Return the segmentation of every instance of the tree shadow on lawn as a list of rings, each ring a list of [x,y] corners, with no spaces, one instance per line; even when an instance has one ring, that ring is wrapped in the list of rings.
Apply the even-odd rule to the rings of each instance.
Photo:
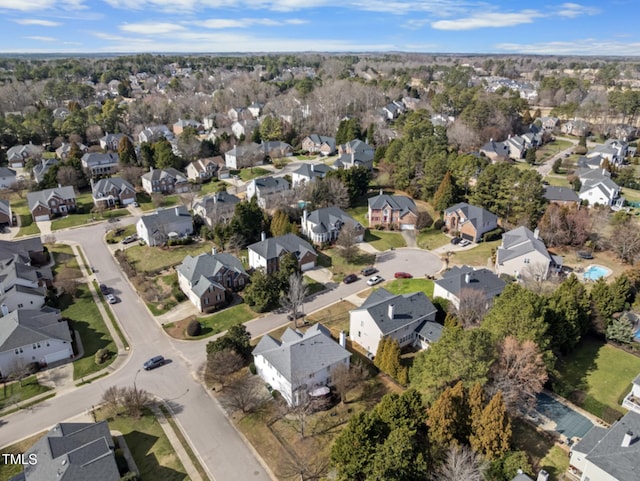
[[[185,474],[161,465],[157,457],[156,453],[152,452],[153,447],[159,438],[140,431],[133,431],[124,435],[127,444],[131,451],[140,473],[142,479],[169,481],[183,481],[185,478]],[[166,455],[175,456],[171,450]]]
[[[73,319],[70,319],[71,328],[79,333],[84,351],[84,357],[92,356],[100,349],[106,348],[113,341],[109,338],[108,338],[106,333],[100,332],[90,326],[90,324],[85,321]]]
[[[565,397],[581,407],[589,397],[587,391],[589,387],[587,380],[588,375],[597,370],[598,366],[596,362],[600,351],[606,344],[604,341],[595,337],[590,336],[584,338],[579,346],[571,353],[558,359],[556,366],[558,374],[552,381],[552,385],[553,391],[561,396]]]

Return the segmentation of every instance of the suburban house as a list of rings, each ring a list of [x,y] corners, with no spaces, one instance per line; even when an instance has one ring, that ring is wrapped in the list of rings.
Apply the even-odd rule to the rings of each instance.
[[[24,238],[8,241],[0,240],[0,258],[2,261],[11,260],[29,265],[40,266],[47,264],[49,260],[47,255],[44,251],[44,248],[40,236]]]
[[[484,144],[479,150],[480,153],[484,155],[488,158],[493,162],[501,161],[505,160],[509,158],[509,149],[508,145],[504,142],[495,142],[492,138],[488,143]]]
[[[475,269],[465,265],[460,267],[456,266],[444,272],[441,279],[434,281],[434,291],[433,296],[445,298],[458,309],[460,308],[460,302],[465,296],[465,291],[478,291],[482,293],[487,301],[487,305],[491,304],[492,299],[502,293],[507,283],[491,271],[485,268]]]
[[[155,193],[169,194],[178,193],[184,193],[190,191],[190,184],[186,176],[175,168],[155,169],[151,166],[150,171],[141,176],[142,186],[143,190],[150,194]]]
[[[10,187],[17,182],[16,171],[12,169],[5,167],[0,167],[0,189],[6,189]]]
[[[88,170],[91,176],[111,175],[118,170],[119,162],[119,155],[116,153],[98,153],[93,152],[82,155],[81,162],[83,168]]]
[[[247,108],[247,109],[254,119],[256,119],[260,116],[261,112],[264,107],[264,104],[259,102],[252,102]]]
[[[260,146],[266,158],[271,159],[276,159],[285,157],[289,157],[293,155],[293,147],[289,144],[285,142],[281,141],[263,141]]]
[[[231,127],[232,132],[237,139],[241,139],[241,137],[247,138],[252,136],[254,130],[259,128],[260,125],[258,121],[253,119],[243,120],[234,121]]]
[[[5,289],[4,291],[0,291],[0,307],[2,311],[7,313],[22,309],[40,309],[44,306],[46,299],[46,287],[32,287],[25,285],[16,283]]]
[[[124,134],[120,133],[106,133],[99,141],[101,149],[111,151],[118,151],[119,145],[123,137],[128,137]]]
[[[497,275],[506,274],[516,277],[538,277],[544,279],[548,276],[550,267],[557,267],[562,265],[562,257],[550,255],[544,243],[539,237],[537,228],[534,233],[526,227],[522,226],[502,234],[502,245],[496,250],[496,271]]]
[[[590,123],[584,120],[580,119],[575,119],[573,120],[569,120],[565,122],[560,126],[560,130],[564,133],[574,136],[578,137],[582,137],[586,136],[591,133],[591,129],[592,127]]]
[[[333,166],[337,168],[343,168],[347,169],[361,166],[371,170],[373,167],[373,160],[375,152],[374,148],[365,142],[358,139],[356,139],[339,146],[338,152],[340,157],[334,162]]]
[[[216,309],[227,302],[227,292],[232,292],[243,289],[249,278],[240,260],[228,253],[214,253],[204,253],[194,257],[189,255],[185,257],[181,265],[176,268],[180,288],[201,313]]]
[[[317,392],[323,394],[329,390],[318,389],[330,386],[332,372],[340,365],[349,366],[351,353],[331,338],[330,331],[318,322],[303,333],[296,329],[287,328],[279,341],[268,334],[263,336],[253,351],[254,363],[258,375],[275,390],[279,392],[290,406],[295,406],[310,399]]]
[[[234,122],[240,120],[248,120],[253,118],[252,113],[247,109],[243,107],[235,107],[227,110],[227,115],[230,120]]]
[[[386,120],[393,120],[406,111],[405,105],[400,101],[395,101],[395,100],[385,105],[381,110],[383,115],[385,116]]]
[[[444,214],[444,223],[450,233],[459,233],[462,238],[475,242],[480,241],[485,233],[497,229],[498,225],[498,217],[494,214],[481,207],[475,206],[462,202],[445,209]]]
[[[640,374],[633,381],[631,390],[627,396],[623,399],[622,406],[628,410],[632,410],[640,414]]]
[[[582,439],[572,446],[570,452],[569,471],[575,479],[582,481],[637,481],[638,477],[637,467],[640,456],[640,414],[635,411],[630,411],[608,428],[597,425],[593,426]]]
[[[599,205],[605,205],[617,209],[623,207],[625,201],[624,197],[620,195],[621,189],[611,178],[609,172],[604,169],[590,169],[581,171],[579,177],[582,184],[578,195],[581,200],[587,202],[590,206]]]
[[[620,165],[624,163],[628,154],[629,145],[627,141],[616,139],[607,139],[604,144],[595,145],[586,155],[586,157],[599,156],[607,159],[612,165]]]
[[[19,168],[23,167],[28,159],[40,159],[43,151],[42,147],[30,143],[25,145],[17,145],[9,148],[6,153],[9,166],[13,168]]]
[[[273,205],[274,201],[282,197],[283,193],[290,191],[290,186],[286,179],[282,177],[278,177],[266,176],[268,177],[256,178],[249,182],[246,187],[246,197],[248,201],[256,195],[258,204],[264,209]]]
[[[131,204],[136,201],[136,192],[134,187],[127,181],[118,177],[98,179],[95,183],[92,179],[92,196],[95,207],[110,208],[120,206],[125,206]]]
[[[323,136],[316,134],[311,134],[303,139],[301,143],[302,150],[312,153],[318,153],[325,156],[333,155],[336,151],[336,143],[334,137]]]
[[[338,237],[344,224],[350,224],[354,226],[356,235],[355,242],[362,242],[364,238],[364,234],[365,230],[363,226],[341,209],[335,206],[328,207],[315,210],[308,214],[306,210],[303,211],[302,225],[301,226],[303,235],[307,237],[315,244],[329,243],[335,241]]]
[[[547,185],[543,185],[544,190],[543,197],[551,204],[575,208],[579,207],[580,203],[580,199],[577,193],[573,189],[566,187],[562,187]]]
[[[50,430],[29,449],[24,453],[26,459],[35,454],[36,463],[24,465],[24,472],[8,481],[41,481],[45,480],[68,481],[82,480],[87,481],[117,481],[121,479],[115,456],[116,447],[112,438],[107,421],[102,421],[98,423],[59,423]],[[119,442],[123,442],[124,437],[120,436]]]
[[[558,117],[548,116],[543,116],[536,120],[539,120],[543,129],[547,130],[551,130],[555,129],[558,125],[559,123],[559,119]]]
[[[375,357],[380,339],[386,337],[397,340],[401,347],[417,344],[424,348],[433,342],[438,342],[442,332],[442,326],[435,322],[436,308],[423,292],[395,295],[383,288],[379,288],[371,293],[361,306],[350,311],[349,331],[351,340],[365,349],[370,357]]]
[[[151,126],[144,129],[138,134],[138,141],[141,143],[151,143],[159,141],[164,139],[169,140],[173,140],[174,136],[172,132],[164,125],[154,125],[156,126]]]
[[[8,257],[0,260],[0,292],[2,293],[10,289],[16,285],[33,288],[45,287],[52,286],[53,274],[49,266],[34,267],[19,258]]]
[[[368,199],[368,216],[369,228],[380,225],[387,228],[402,230],[414,230],[418,217],[418,212],[414,201],[410,197],[384,194],[381,191],[379,195],[372,197]]]
[[[194,214],[199,215],[210,228],[221,222],[228,222],[234,215],[236,205],[240,202],[240,198],[225,191],[221,191],[207,195],[199,199],[194,203],[193,208]]]
[[[187,178],[192,181],[199,182],[203,182],[211,179],[215,176],[218,169],[218,162],[213,158],[204,158],[202,159],[198,159],[188,164],[186,170]],[[223,160],[220,156],[219,160]]]
[[[174,135],[179,135],[183,133],[184,129],[188,127],[193,128],[196,132],[198,134],[204,133],[205,129],[203,125],[195,120],[191,119],[180,119],[175,123],[174,123],[172,127]]]
[[[303,182],[307,184],[314,181],[318,178],[324,178],[328,172],[332,171],[333,169],[325,164],[319,163],[316,164],[312,163],[303,163],[296,170],[291,173],[293,187],[300,185]]]
[[[193,221],[189,212],[185,206],[177,206],[164,209],[159,209],[152,213],[141,217],[136,224],[136,230],[139,237],[150,246],[156,246],[165,244],[168,240],[174,238],[178,239],[193,234]]]
[[[59,164],[59,159],[55,158],[42,158],[40,162],[35,165],[32,170],[32,179],[37,183],[42,182],[46,174],[52,166]]]
[[[317,254],[314,249],[308,242],[293,234],[289,233],[282,236],[267,238],[263,237],[261,241],[248,246],[249,266],[254,269],[258,269],[262,268],[268,274],[272,274],[278,271],[280,258],[285,254],[290,253],[294,254],[298,261],[299,268],[303,271],[311,269],[316,266]]]
[[[64,142],[61,146],[57,148],[55,152],[58,159],[62,160],[66,160],[72,152],[73,146],[74,144]],[[83,144],[76,144],[79,152],[83,154],[88,151],[88,147]]]
[[[0,226],[13,226],[13,215],[9,200],[0,199]]]
[[[264,154],[260,147],[260,145],[254,142],[247,144],[233,147],[233,148],[225,153],[225,165],[230,169],[236,170],[261,164],[264,162]]]
[[[6,378],[16,370],[21,369],[32,363],[37,363],[45,365],[64,360],[71,359],[73,355],[71,330],[67,322],[62,320],[58,311],[54,310],[42,311],[38,309],[23,308],[8,312],[3,308],[3,315],[0,319],[0,377]]]
[[[76,196],[73,186],[65,186],[56,188],[32,192],[27,193],[27,203],[33,218],[36,222],[49,220],[56,216],[65,215],[76,210]]]

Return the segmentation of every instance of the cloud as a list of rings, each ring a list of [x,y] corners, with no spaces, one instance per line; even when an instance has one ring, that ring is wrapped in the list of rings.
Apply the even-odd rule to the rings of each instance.
[[[594,15],[599,13],[601,11],[597,8],[593,7],[589,7],[574,3],[565,3],[561,5],[559,10],[555,12],[556,15],[567,18],[575,18],[579,16],[586,15]]]
[[[430,23],[433,28],[439,30],[469,30],[481,28],[490,28],[509,27],[531,23],[537,18],[545,16],[536,10],[524,10],[517,13],[505,13],[495,12],[481,13],[473,16],[451,20],[442,20]]]
[[[33,40],[45,42],[55,42],[59,39],[53,38],[55,37],[41,36],[26,36],[22,38]]]
[[[17,23],[23,25],[34,25],[48,27],[54,27],[62,25],[60,22],[56,22],[48,20],[36,19],[19,19],[17,20],[13,20]]]
[[[591,55],[598,56],[615,54],[621,56],[635,56],[640,49],[640,42],[633,42],[627,43],[610,40],[601,40],[590,38],[585,39],[577,39],[573,41],[564,41],[533,43],[520,44],[516,43],[499,43],[495,45],[495,49],[502,53],[509,52],[525,54],[552,55]]]
[[[163,22],[142,22],[140,23],[126,23],[119,26],[119,29],[126,32],[147,35],[159,35],[186,30],[183,26],[175,23]]]
[[[74,10],[85,9],[84,0],[2,0],[0,3],[0,10],[14,10],[26,12],[32,11],[37,12],[48,10],[60,9],[65,10]]]
[[[214,29],[241,28],[247,28],[254,25],[269,26],[296,25],[306,24],[309,21],[302,19],[289,19],[278,21],[266,18],[245,18],[241,19],[210,19],[201,21],[191,22],[194,24],[205,28]]]

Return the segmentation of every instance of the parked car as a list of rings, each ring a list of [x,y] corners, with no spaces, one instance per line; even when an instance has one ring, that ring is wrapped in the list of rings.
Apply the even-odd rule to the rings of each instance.
[[[112,294],[107,294],[106,297],[106,299],[109,304],[113,304],[117,303],[117,301],[116,297]]]
[[[109,294],[110,290],[105,284],[100,284],[99,287],[100,290],[103,295],[105,295]]]
[[[296,312],[295,315],[295,319],[299,319],[305,316],[306,315],[302,312]],[[287,318],[289,321],[293,321],[294,319],[294,317],[293,313],[289,313],[287,316]]]
[[[155,356],[144,363],[143,366],[145,370],[149,370],[154,369],[161,366],[165,364],[166,360],[163,356]]]
[[[408,279],[413,277],[410,273],[404,272],[396,272],[393,276],[397,279]]]
[[[456,245],[459,243],[460,243],[461,239],[460,237],[455,237],[450,240],[451,244]]]
[[[461,247],[465,247],[471,244],[471,241],[470,241],[466,239],[462,239],[459,243],[460,248]]]
[[[593,254],[587,251],[578,251],[577,254],[580,258],[588,260],[593,259]]]
[[[134,242],[138,239],[138,235],[136,234],[131,234],[133,235],[126,236],[122,241],[123,244],[128,244]]]
[[[357,275],[355,274],[350,274],[346,276],[345,277],[343,281],[345,284],[349,284],[357,281],[358,279]]]
[[[383,278],[377,275],[372,277],[367,280],[367,285],[372,286],[376,285],[382,282],[383,280]]]
[[[369,267],[366,267],[361,270],[361,274],[365,276],[369,276],[379,271],[374,267],[372,266],[367,266]]]

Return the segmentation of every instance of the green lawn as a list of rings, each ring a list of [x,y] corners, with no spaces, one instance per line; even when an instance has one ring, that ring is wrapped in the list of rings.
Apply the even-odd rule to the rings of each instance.
[[[2,453],[13,454],[21,454],[25,452],[35,444],[45,433],[43,432],[29,437],[9,446],[3,447]],[[5,464],[4,462],[0,462],[0,480],[8,480],[17,475],[23,472],[23,466],[20,464]]]
[[[54,275],[58,275],[64,268],[72,270],[72,272],[67,271],[66,274],[67,278],[77,278],[82,277],[82,273],[79,268],[78,260],[74,254],[71,246],[63,244],[56,244],[54,245],[48,245],[47,247],[50,253],[53,255],[55,262],[53,269]]]
[[[197,319],[200,323],[202,327],[201,335],[190,339],[202,339],[219,333],[225,331],[234,325],[241,324],[253,319],[258,315],[246,304],[242,303],[223,310],[206,317],[198,317]],[[189,322],[197,317],[192,316],[176,323],[170,323],[163,326],[171,335],[177,338],[183,339],[187,338],[185,331]]]
[[[363,204],[365,205],[361,205],[347,209],[346,212],[363,226],[368,226],[368,204]]]
[[[271,173],[271,171],[260,167],[255,167],[253,168],[248,168],[240,170],[239,174],[242,181],[247,182],[258,177],[267,175]]]
[[[71,301],[67,295],[63,296],[62,301],[68,305],[62,311],[62,316],[72,319],[72,327],[79,332],[84,349],[84,357],[74,362],[74,379],[80,379],[104,368],[115,359],[117,349],[101,315],[86,284],[81,284],[78,289],[79,296]],[[97,365],[94,360],[95,353],[102,348],[108,349],[112,354],[111,359],[102,365]]]
[[[180,198],[176,195],[167,195],[159,194],[157,198],[159,199],[158,205],[154,204],[151,197],[148,193],[144,192],[138,192],[136,195],[136,200],[143,211],[147,211],[154,210],[160,208],[174,206],[180,203]]]
[[[487,267],[492,251],[502,244],[500,239],[496,241],[480,243],[471,249],[455,252],[451,257],[450,264],[461,265],[469,265],[474,266]]]
[[[45,392],[49,391],[51,388],[39,384],[34,374],[22,380],[22,382],[16,382],[4,384],[2,389],[0,389],[0,409],[11,406]]]
[[[560,139],[557,139],[554,141],[546,144],[539,148],[538,147],[536,158],[538,163],[541,163],[573,145],[572,141]]]
[[[413,279],[395,279],[386,283],[384,288],[394,294],[404,294],[422,291],[431,299],[433,298],[434,285],[433,281],[428,279],[415,278]]]
[[[139,470],[141,479],[148,480],[177,481],[188,481],[189,479],[183,466],[153,413],[147,412],[141,419],[124,416],[119,416],[109,421],[109,429],[120,431],[123,435]]]
[[[634,202],[640,202],[640,191],[633,189],[627,188],[623,188],[621,194],[622,195],[629,201]]]
[[[198,192],[198,196],[202,196],[213,193],[219,191],[220,187],[227,185],[223,182],[219,181],[216,179],[212,179],[210,182],[204,183],[200,185],[200,189]]]
[[[352,273],[358,273],[363,267],[371,265],[375,262],[375,254],[366,253],[361,251],[357,255],[352,262],[348,263],[338,254],[339,250],[335,248],[330,248],[323,251],[319,251],[318,260],[318,265],[325,267],[330,268],[333,273],[335,280],[341,281],[345,275]]]
[[[447,244],[450,242],[450,238],[443,233],[439,230],[430,229],[426,229],[418,232],[416,241],[419,248],[428,250],[432,250]]]
[[[208,242],[182,246],[164,247],[153,247],[136,245],[125,250],[127,258],[134,263],[135,267],[138,272],[156,272],[163,270],[181,263],[187,255],[191,255],[195,256],[205,252],[210,252],[212,244]]]
[[[525,451],[529,456],[535,472],[544,469],[550,474],[550,481],[561,481],[569,465],[569,458],[566,452],[554,444],[552,440],[532,427],[528,424],[518,419],[514,419],[512,423],[513,433],[513,437],[512,441],[517,449]]]
[[[559,394],[568,398],[586,410],[608,422],[613,421],[619,413],[623,413],[624,409],[620,405],[621,400],[630,391],[632,379],[640,373],[640,358],[628,353],[609,344],[604,344],[600,341],[586,338],[574,352],[557,363],[558,378],[553,384],[554,390]]]
[[[33,218],[32,218],[31,214],[20,214],[20,220],[21,226],[17,235],[17,237],[27,236],[32,235],[40,234],[40,230],[37,223],[33,222]]]
[[[406,247],[406,242],[400,232],[390,232],[368,229],[365,233],[364,242],[367,242],[380,251],[383,251],[394,248]]]
[[[106,241],[109,243],[118,243],[127,236],[131,235],[136,233],[136,225],[134,224],[121,228],[115,223],[113,229],[108,232],[106,236]]]
[[[77,213],[56,219],[52,221],[51,228],[53,231],[87,224],[89,222],[121,217],[129,215],[129,211],[126,209],[116,209],[114,210],[105,210],[102,214],[94,213]],[[87,212],[88,208],[84,210]]]
[[[565,187],[572,187],[568,180],[566,175],[556,174],[550,174],[543,179],[552,186]]]
[[[312,295],[318,292],[320,292],[326,289],[324,285],[325,284],[320,283],[305,275],[304,278],[304,283],[307,287],[307,295]]]

